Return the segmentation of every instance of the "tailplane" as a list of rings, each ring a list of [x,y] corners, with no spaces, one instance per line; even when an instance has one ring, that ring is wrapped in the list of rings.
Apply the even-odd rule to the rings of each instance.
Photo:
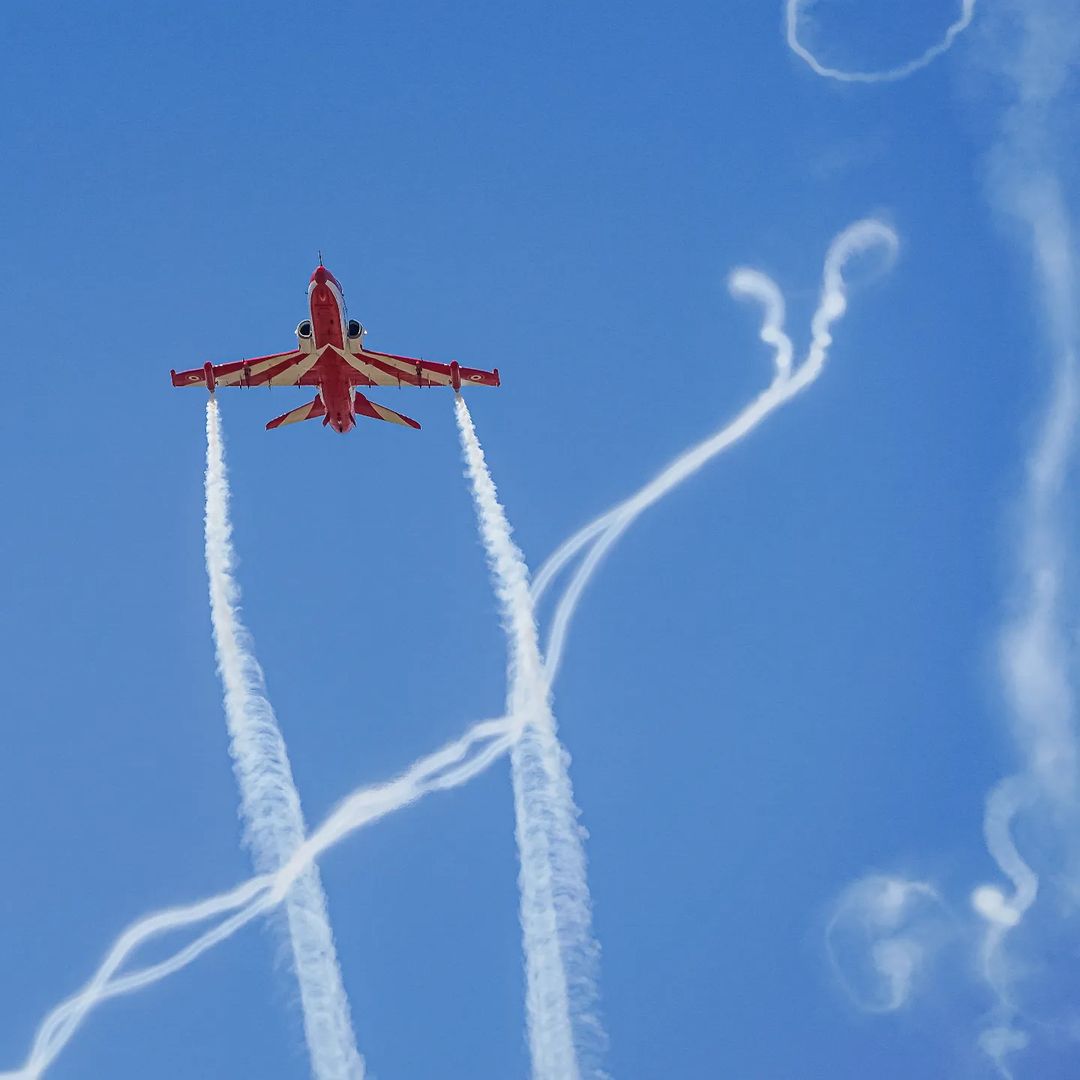
[[[362,416],[374,419],[378,419],[407,426],[418,430],[421,425],[412,419],[383,406],[371,402],[361,393],[357,392],[355,398],[355,412],[358,417]]]
[[[326,410],[321,397],[317,397],[314,401],[290,411],[269,421],[266,425],[266,429],[270,430],[285,425],[326,416]]]
[[[355,413],[357,417],[364,417],[386,421],[417,429],[421,426],[418,422],[404,415],[370,401],[358,391],[355,396]],[[266,425],[267,430],[307,420],[322,418],[325,426],[329,421],[325,405],[321,397],[317,397],[314,401],[290,411],[269,421]]]

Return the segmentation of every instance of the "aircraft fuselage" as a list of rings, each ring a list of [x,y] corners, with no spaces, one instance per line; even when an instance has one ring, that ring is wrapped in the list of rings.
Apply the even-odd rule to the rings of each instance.
[[[311,332],[315,352],[327,345],[341,350],[345,350],[347,328],[343,295],[340,285],[330,271],[320,265],[312,274],[308,289]],[[324,424],[343,434],[355,427],[355,417],[350,372],[345,361],[331,349],[321,357],[314,370],[318,375],[319,394],[326,409]]]

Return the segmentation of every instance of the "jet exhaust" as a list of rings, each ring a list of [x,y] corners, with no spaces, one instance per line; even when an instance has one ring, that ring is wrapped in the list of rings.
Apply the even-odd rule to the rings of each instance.
[[[514,541],[464,398],[455,398],[456,417],[479,526],[500,605],[507,642],[507,714],[521,724],[521,736],[510,751],[519,857],[520,912],[525,960],[527,1024],[535,1080],[573,1080],[584,1075],[601,1076],[590,1064],[604,1036],[596,1011],[595,967],[598,948],[591,933],[591,910],[582,837],[567,767],[569,757],[559,742],[542,658],[526,561]]]
[[[254,654],[252,638],[241,620],[229,508],[229,487],[218,404],[212,398],[207,405],[207,444],[205,546],[213,632],[219,673],[225,692],[224,701],[235,775],[240,789],[245,835],[257,872],[275,872],[305,840],[306,828],[284,741],[267,695],[263,673]],[[317,868],[311,865],[298,878],[283,901],[293,964],[299,985],[306,1038],[315,1080],[362,1080],[364,1065],[356,1047],[348,1002],[336,956],[326,900]]]

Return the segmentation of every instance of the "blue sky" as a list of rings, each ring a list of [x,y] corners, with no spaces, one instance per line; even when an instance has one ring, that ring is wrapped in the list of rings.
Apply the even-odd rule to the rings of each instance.
[[[864,1017],[831,977],[822,932],[838,892],[869,869],[933,880],[964,919],[966,890],[994,872],[981,840],[984,795],[1013,760],[992,654],[1013,567],[1012,513],[1050,370],[1027,263],[986,203],[987,154],[1000,106],[974,31],[933,67],[898,86],[851,89],[818,79],[785,48],[779,3],[721,5],[202,4],[6,4],[3,14],[0,324],[8,327],[4,557],[9,570],[1,653],[9,705],[1,760],[0,1067],[21,1063],[41,1015],[87,976],[117,931],[146,910],[214,892],[248,876],[209,633],[202,549],[203,399],[169,387],[168,369],[287,349],[304,310],[306,280],[321,248],[374,348],[501,369],[504,387],[469,399],[520,546],[534,567],[571,531],[735,413],[769,378],[754,314],[726,296],[725,275],[737,264],[765,269],[786,292],[790,332],[804,345],[829,238],[865,213],[884,215],[901,235],[902,256],[888,275],[858,274],[826,373],[810,391],[640,520],[600,572],[574,626],[555,701],[586,826],[611,1073],[617,1077],[990,1076],[973,1036],[992,1002],[962,956],[902,1016]],[[304,400],[284,389],[222,394],[245,608],[311,823],[357,785],[383,779],[503,705],[505,649],[461,467],[449,395],[404,391],[371,396],[420,420],[422,433],[366,424],[342,439],[313,424],[266,434],[264,421]],[[376,1079],[527,1076],[512,809],[507,769],[500,764],[466,788],[431,798],[342,843],[321,864],[360,1046]],[[250,928],[171,980],[95,1013],[50,1077],[300,1077],[308,1070],[299,1015],[277,933]],[[918,0],[899,18],[849,21],[835,59],[902,60],[941,32],[941,4]],[[1066,1050],[1050,1046],[1025,1058],[1031,1076],[1061,1076]]]

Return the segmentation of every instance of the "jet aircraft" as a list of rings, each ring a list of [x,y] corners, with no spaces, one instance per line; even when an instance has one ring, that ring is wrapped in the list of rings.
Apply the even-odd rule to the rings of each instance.
[[[342,435],[354,427],[357,416],[383,420],[419,429],[417,421],[371,401],[356,387],[451,386],[457,393],[466,385],[500,386],[499,372],[464,367],[452,360],[449,365],[364,349],[363,341],[366,331],[358,321],[348,318],[340,283],[321,262],[311,276],[308,287],[309,317],[296,326],[297,348],[290,351],[221,364],[206,363],[202,368],[170,373],[174,387],[205,386],[212,395],[218,387],[309,386],[318,388],[316,399],[267,422],[267,430],[305,420],[319,418]]]

